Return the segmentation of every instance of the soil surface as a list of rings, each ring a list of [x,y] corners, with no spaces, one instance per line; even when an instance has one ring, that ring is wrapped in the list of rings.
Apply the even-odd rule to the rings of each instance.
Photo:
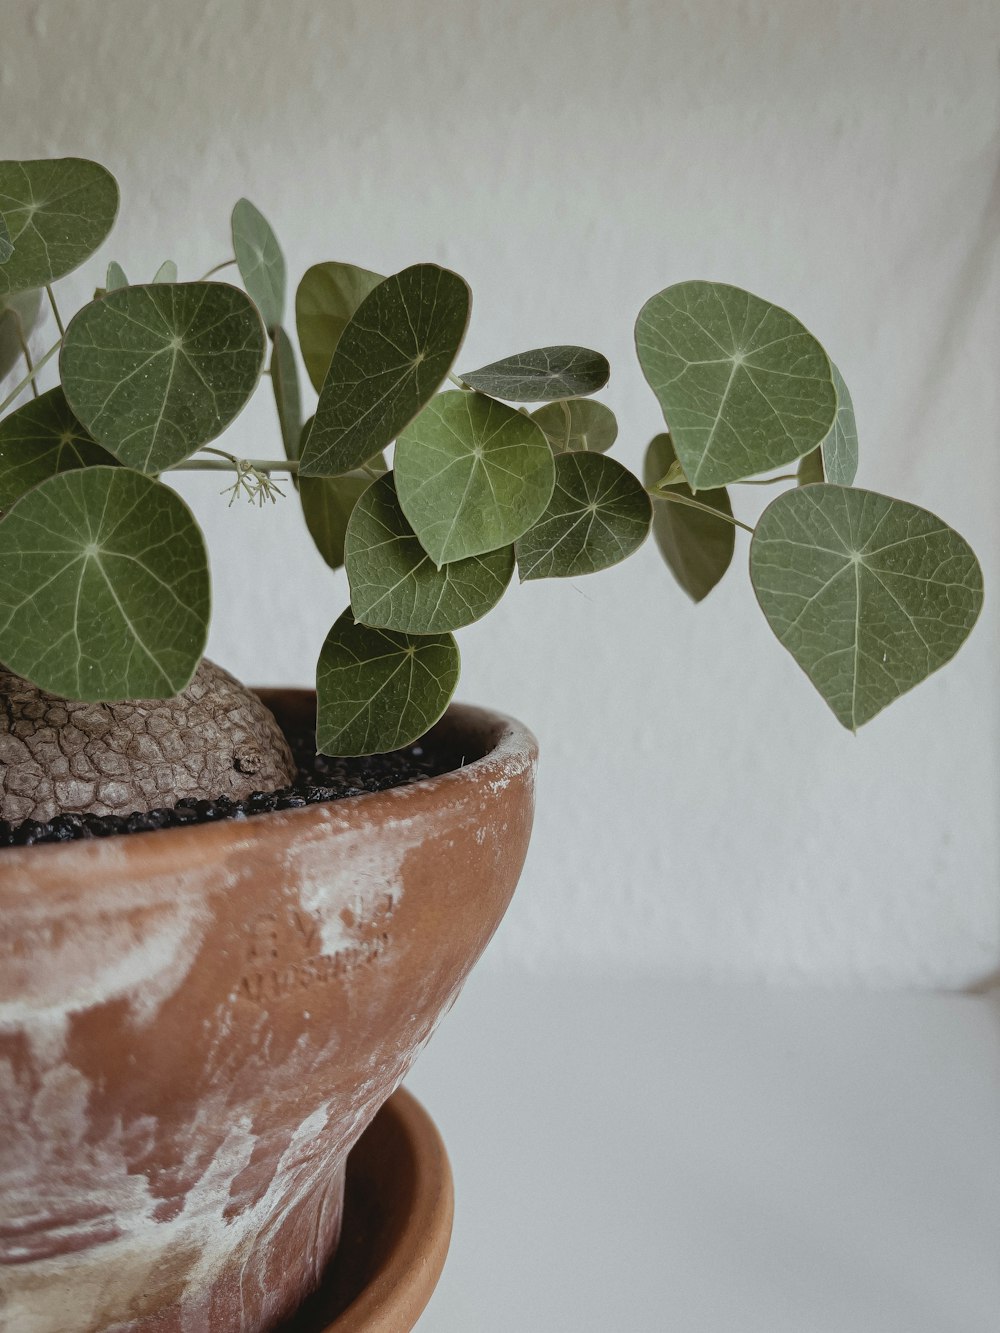
[[[29,819],[15,825],[0,819],[0,848],[110,836],[230,819],[244,819],[275,810],[299,808],[315,803],[336,800],[404,785],[446,772],[456,767],[455,756],[433,752],[419,744],[387,754],[356,758],[333,758],[317,754],[311,730],[287,736],[298,769],[293,784],[271,791],[256,791],[242,801],[223,796],[214,799],[182,800],[172,806],[124,815],[60,814],[45,822]]]

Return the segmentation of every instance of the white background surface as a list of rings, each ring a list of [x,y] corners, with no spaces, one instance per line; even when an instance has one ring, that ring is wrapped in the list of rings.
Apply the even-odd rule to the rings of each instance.
[[[228,210],[244,192],[269,215],[283,240],[293,281],[316,259],[348,259],[385,273],[421,259],[451,264],[472,282],[476,304],[464,366],[545,342],[578,341],[605,350],[615,368],[607,398],[622,419],[618,457],[635,467],[660,418],[631,355],[631,326],[643,300],[665,284],[695,276],[734,281],[793,309],[825,343],[851,386],[862,432],[862,482],[937,509],[975,544],[997,588],[998,396],[997,258],[1000,11],[992,0],[745,1],[455,0],[261,3],[5,0],[1,89],[5,155],[94,155],[118,174],[124,217],[100,261],[64,287],[68,306],[114,257],[138,280],[171,256],[189,278],[229,254]],[[854,738],[842,731],[764,625],[745,578],[745,542],[738,536],[736,565],[724,585],[696,610],[672,584],[651,546],[623,567],[586,581],[514,589],[498,612],[462,636],[465,697],[518,714],[537,730],[543,747],[538,828],[521,890],[486,965],[489,969],[862,982],[893,986],[959,986],[985,979],[999,967],[996,598],[958,662]],[[275,514],[225,509],[212,478],[184,484],[213,544],[216,606],[211,655],[252,682],[309,682],[318,647],[348,594],[311,551],[291,501]],[[278,448],[266,390],[227,437],[234,451],[263,455]],[[739,503],[748,518],[762,493],[750,487]]]

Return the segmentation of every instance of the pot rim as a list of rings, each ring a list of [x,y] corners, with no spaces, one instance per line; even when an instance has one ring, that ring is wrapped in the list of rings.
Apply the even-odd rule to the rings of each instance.
[[[47,876],[58,871],[62,860],[68,875],[85,874],[89,867],[112,860],[119,864],[136,856],[146,861],[154,852],[161,861],[198,862],[238,851],[252,854],[254,847],[270,841],[289,843],[321,826],[356,829],[362,821],[376,837],[379,826],[414,816],[429,805],[459,804],[479,793],[502,790],[514,778],[534,769],[538,752],[537,740],[526,726],[507,715],[473,705],[452,703],[426,737],[452,750],[466,743],[476,756],[455,769],[409,784],[292,809],[264,812],[249,817],[94,838],[0,849],[0,888],[20,886],[44,863]],[[315,691],[307,688],[254,687],[257,694],[278,714],[306,716],[315,710]]]

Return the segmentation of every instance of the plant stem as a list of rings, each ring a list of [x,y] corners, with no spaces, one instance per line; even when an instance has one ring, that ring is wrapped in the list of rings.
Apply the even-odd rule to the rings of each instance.
[[[200,280],[205,281],[216,273],[224,269],[237,263],[236,258],[230,258],[216,265],[205,273]]]
[[[62,341],[60,338],[35,364],[31,371],[21,380],[0,404],[0,415],[13,403],[28,384],[33,383],[39,372],[57,351],[61,345]]]
[[[239,460],[218,450],[205,450],[219,455],[219,459],[190,458],[173,465],[169,470],[216,471],[229,471],[238,470],[238,463],[242,462],[253,470],[261,473],[284,472],[294,475],[298,473],[299,465],[297,461],[281,459],[255,459]]]
[[[468,386],[463,383],[455,374],[449,372],[448,377],[458,388],[464,391],[468,391]]]
[[[735,484],[744,485],[756,485],[760,486],[776,484],[785,481],[797,481],[798,477],[794,474],[783,474],[777,476],[759,479],[743,479]]]
[[[18,336],[22,352],[29,374],[33,375],[34,368],[31,356],[29,344],[24,334],[22,323],[19,315],[15,312]],[[39,397],[39,391],[36,379],[33,377],[31,380],[32,391],[35,398]]]
[[[651,489],[647,491],[653,499],[661,500],[696,509],[729,523],[753,535],[754,529],[739,520],[697,500],[676,494],[658,490]]]
[[[60,315],[51,284],[46,284],[46,290],[58,330],[61,338],[65,336],[65,328]]]

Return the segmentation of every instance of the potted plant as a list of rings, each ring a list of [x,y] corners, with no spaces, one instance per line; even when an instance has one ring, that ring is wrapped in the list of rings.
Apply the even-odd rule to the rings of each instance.
[[[854,730],[955,655],[981,610],[982,575],[970,546],[940,519],[909,503],[854,488],[858,440],[849,390],[820,343],[784,309],[724,283],[682,282],[651,297],[637,317],[636,353],[667,424],[648,444],[641,478],[608,454],[618,432],[611,409],[591,396],[606,386],[610,366],[598,352],[562,344],[512,355],[475,370],[455,370],[471,309],[466,282],[433,263],[385,276],[339,261],[310,267],[295,293],[298,351],[319,400],[303,424],[296,351],[286,327],[286,265],[270,225],[246,199],[232,213],[234,256],[196,281],[180,281],[172,263],[137,285],[113,262],[93,299],[64,323],[52,286],[104,243],[119,207],[115,180],[92,161],[0,162],[0,370],[23,356],[25,372],[0,407],[0,896],[0,1308],[10,1330],[271,1330],[310,1294],[338,1241],[346,1153],[406,1071],[495,929],[516,883],[531,826],[534,741],[518,723],[450,703],[460,672],[454,632],[489,612],[513,580],[588,575],[630,556],[652,532],[669,570],[694,600],[704,599],[733,562],[735,528],[750,531],[749,577],[764,616],[842,724]],[[197,523],[169,481],[184,468],[225,474],[230,500],[300,503],[308,530],[330,567],[346,566],[351,604],[330,627],[316,667],[316,691],[249,691],[203,658],[210,611],[208,556]],[[244,459],[214,445],[265,377],[270,378],[284,456]],[[734,515],[730,486],[788,482],[752,529]],[[29,333],[47,303],[59,335],[33,362]],[[58,356],[59,384],[40,394],[38,373]],[[233,264],[242,286],[215,276]]]

